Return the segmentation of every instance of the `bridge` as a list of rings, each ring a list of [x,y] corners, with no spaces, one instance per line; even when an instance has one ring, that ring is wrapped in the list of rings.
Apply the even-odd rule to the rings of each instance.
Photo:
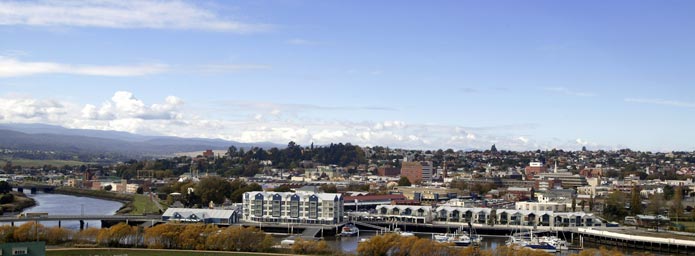
[[[56,186],[48,184],[43,183],[23,182],[11,182],[8,184],[10,184],[12,188],[16,188],[18,192],[24,192],[24,189],[29,189],[31,194],[36,194],[38,190],[39,191],[43,191],[45,193],[51,193],[55,191]]]
[[[24,222],[31,221],[35,222],[54,221],[58,221],[58,225],[61,226],[62,221],[80,221],[80,229],[84,229],[84,221],[102,221],[102,223],[107,222],[123,222],[127,223],[131,222],[140,223],[156,223],[161,222],[161,215],[42,215],[40,216],[20,217],[14,216],[8,217],[6,216],[0,217],[0,223],[10,223],[14,226],[14,222]]]

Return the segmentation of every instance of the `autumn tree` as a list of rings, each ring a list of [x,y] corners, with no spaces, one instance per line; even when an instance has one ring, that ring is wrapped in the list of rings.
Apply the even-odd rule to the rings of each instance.
[[[13,236],[13,240],[18,242],[22,242],[40,240],[45,240],[45,234],[46,228],[41,224],[34,222],[29,221],[25,223],[14,229]]]
[[[295,241],[291,248],[292,252],[296,254],[322,255],[333,255],[332,251],[324,240],[318,241],[305,240],[300,238]]]
[[[71,239],[72,235],[73,232],[67,229],[60,227],[54,226],[56,227],[51,227],[46,230],[46,243],[49,244],[54,245],[61,244],[67,242]]]
[[[400,235],[391,233],[393,234],[388,234],[379,236],[375,236],[369,239],[368,241],[358,244],[357,251],[358,255],[386,256],[389,255],[393,247],[397,245],[401,237]]]
[[[13,236],[14,230],[15,228],[10,225],[3,225],[1,226],[0,227],[0,244],[10,242],[13,240]]]
[[[90,227],[79,231],[79,232],[75,233],[73,237],[73,241],[77,243],[96,243],[100,230],[99,228]]]
[[[148,248],[157,249],[173,249],[178,248],[178,239],[179,235],[183,229],[183,225],[178,225],[166,223],[164,224],[158,225],[145,229],[144,240],[145,240],[145,244]]]

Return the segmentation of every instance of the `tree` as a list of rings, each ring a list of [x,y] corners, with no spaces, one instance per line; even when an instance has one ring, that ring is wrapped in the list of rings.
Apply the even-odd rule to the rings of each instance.
[[[617,221],[623,219],[627,214],[625,207],[625,201],[626,197],[625,194],[618,190],[616,190],[608,195],[606,199],[605,206],[603,212],[605,218],[610,221]]]
[[[633,215],[641,214],[643,213],[643,209],[641,201],[640,190],[637,186],[633,186],[631,191],[630,208],[630,214]]]
[[[324,184],[320,186],[320,189],[325,193],[338,193],[338,190],[335,184]]]
[[[14,229],[13,236],[13,240],[18,242],[22,242],[40,240],[45,240],[45,230],[46,230],[44,226],[35,222],[30,221],[25,223]]]
[[[13,238],[14,229],[16,229],[13,226],[9,225],[0,225],[0,244],[4,243],[11,242]]]
[[[291,249],[293,253],[298,254],[322,255],[326,255],[331,253],[331,249],[324,240],[318,241],[306,240],[299,238],[293,245]]]
[[[667,185],[663,187],[663,198],[666,200],[671,200],[675,193],[675,190],[673,186]]]
[[[412,185],[408,178],[404,176],[401,176],[401,177],[398,182],[398,185],[401,186],[410,186]]]
[[[52,227],[47,229],[46,232],[46,240],[47,244],[55,245],[58,244],[64,243],[70,240],[70,239],[72,235],[72,231],[69,230],[61,227]]]
[[[290,192],[291,190],[290,186],[286,184],[282,184],[284,185],[281,185],[277,187],[272,191],[276,192]]]
[[[112,185],[106,185],[104,188],[105,191],[111,191],[112,189]]]
[[[498,151],[495,144],[494,143],[491,147],[491,150],[489,150],[493,153],[497,153]]]
[[[649,214],[658,215],[660,214],[662,209],[665,205],[664,200],[664,195],[660,193],[656,193],[650,197],[647,206],[646,212]]]
[[[4,181],[0,181],[0,194],[9,193],[12,189],[11,185],[8,182]]]
[[[143,194],[144,192],[143,186],[142,188],[141,186],[137,188],[136,191],[137,194]]]
[[[201,203],[206,204],[211,201],[217,204],[222,204],[225,200],[226,196],[231,194],[232,190],[231,184],[225,179],[217,176],[211,176],[202,178],[195,188],[195,193],[201,198]]]
[[[577,206],[576,198],[574,195],[572,198],[572,212],[576,212],[576,204]]]

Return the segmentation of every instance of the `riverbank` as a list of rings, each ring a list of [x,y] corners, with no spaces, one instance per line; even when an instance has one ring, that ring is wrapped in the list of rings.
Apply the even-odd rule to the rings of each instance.
[[[140,249],[118,248],[62,248],[58,249],[46,249],[46,255],[51,256],[66,256],[91,255],[114,256],[118,255],[141,256],[176,256],[199,255],[213,256],[224,255],[249,256],[266,255],[273,255],[277,256],[294,255],[292,254],[264,253],[242,252],[220,251],[207,251],[185,250],[153,249]]]
[[[107,191],[101,190],[93,190],[76,188],[70,187],[61,186],[56,188],[54,192],[56,193],[70,195],[81,196],[114,201],[118,201],[123,203],[127,203],[133,201],[134,197],[132,194],[126,194]]]
[[[32,207],[36,205],[36,201],[33,199],[27,196],[23,193],[15,191],[12,191],[9,193],[13,195],[14,199],[12,203],[4,204],[0,205],[0,215],[6,213],[18,213],[24,210],[24,209]]]
[[[137,194],[126,194],[107,191],[99,190],[92,190],[69,187],[57,187],[54,193],[88,197],[105,200],[116,201],[123,203],[122,207],[115,213],[120,215],[131,214],[159,213],[156,211],[148,211],[149,207],[148,208],[149,203],[146,196]]]

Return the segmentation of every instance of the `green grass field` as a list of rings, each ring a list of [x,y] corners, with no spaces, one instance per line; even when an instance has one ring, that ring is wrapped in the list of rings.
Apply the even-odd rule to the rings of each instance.
[[[65,165],[74,166],[79,166],[81,165],[92,164],[88,162],[73,161],[67,160],[42,160],[20,159],[11,159],[12,165],[16,166],[29,167],[41,167],[45,165],[50,165],[54,166],[61,167]],[[0,165],[3,166],[7,163],[7,159],[2,159],[4,160],[0,160]]]
[[[156,213],[160,210],[159,209],[155,204],[155,203],[151,201],[149,197],[145,195],[135,194],[132,206],[133,204],[133,209],[129,214],[137,215],[147,213]],[[166,208],[165,204],[163,206]]]
[[[93,256],[97,255],[102,256],[185,256],[189,255],[202,256],[226,256],[230,255],[241,256],[276,255],[283,255],[281,254],[273,254],[253,253],[223,252],[201,251],[188,251],[166,250],[129,249],[55,249],[51,250],[47,250],[46,256]]]

